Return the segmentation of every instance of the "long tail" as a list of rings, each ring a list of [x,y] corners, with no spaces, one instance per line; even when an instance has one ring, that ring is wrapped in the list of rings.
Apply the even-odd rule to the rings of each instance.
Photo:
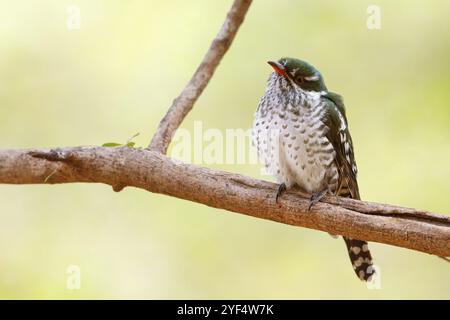
[[[373,267],[373,263],[371,254],[366,241],[352,239],[344,237],[344,240],[346,244],[351,262],[354,270],[357,276],[363,281],[370,281],[370,278],[375,274],[375,270]]]
[[[362,240],[358,240],[344,237],[343,238],[346,244],[348,253],[354,270],[358,278],[363,281],[370,281],[375,274],[375,270],[373,264],[373,260],[367,242]],[[345,184],[339,188],[337,193],[339,196],[351,198],[356,199],[360,199],[359,189],[357,184],[356,177],[354,179],[344,180],[346,182],[346,186]]]

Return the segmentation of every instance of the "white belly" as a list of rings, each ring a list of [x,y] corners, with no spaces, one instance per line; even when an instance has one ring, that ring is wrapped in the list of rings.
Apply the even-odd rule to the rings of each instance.
[[[333,163],[335,157],[335,153],[329,141],[319,129],[321,122],[319,121],[312,122],[307,116],[302,117],[292,114],[285,114],[283,119],[279,114],[270,114],[272,115],[261,118],[255,120],[253,131],[253,139],[255,146],[257,146],[259,156],[266,165],[267,171],[274,176],[278,183],[285,183],[288,188],[296,184],[304,190],[310,193],[319,192],[327,188],[330,177],[337,175],[337,171]]]

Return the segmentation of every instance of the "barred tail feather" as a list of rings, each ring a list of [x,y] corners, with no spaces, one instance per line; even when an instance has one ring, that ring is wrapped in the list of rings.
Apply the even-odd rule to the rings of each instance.
[[[367,242],[361,240],[357,240],[344,237],[345,242],[348,250],[349,256],[355,272],[359,279],[363,281],[370,281],[372,276],[375,274],[375,270],[373,267],[373,263],[371,254],[369,250]]]

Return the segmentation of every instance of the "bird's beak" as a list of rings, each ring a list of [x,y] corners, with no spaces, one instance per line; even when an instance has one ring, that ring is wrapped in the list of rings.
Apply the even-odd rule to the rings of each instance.
[[[287,74],[285,70],[285,67],[279,63],[274,61],[268,61],[267,63],[271,66],[272,66],[275,72],[284,77],[287,77]]]

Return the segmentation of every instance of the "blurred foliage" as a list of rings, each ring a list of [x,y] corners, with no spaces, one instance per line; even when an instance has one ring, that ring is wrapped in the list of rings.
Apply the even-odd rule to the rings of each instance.
[[[342,240],[334,240],[324,233],[260,220],[130,188],[118,193],[103,185],[72,184],[57,186],[0,186],[0,298],[399,298],[450,298],[450,267],[440,259],[413,251],[372,243],[372,251],[383,275],[381,290],[369,290],[354,277]],[[195,108],[182,126],[192,131],[193,120],[202,120],[205,128],[249,128],[270,70],[265,61],[291,55],[309,61],[323,72],[328,88],[344,95],[358,163],[361,193],[364,199],[448,213],[450,182],[450,60],[450,2],[446,0],[377,1],[382,13],[381,30],[368,30],[366,26],[368,0],[327,1],[257,0],[253,5],[236,39]],[[137,146],[146,146],[160,119],[190,77],[220,26],[231,1],[142,1],[97,0],[51,1],[0,0],[0,148],[100,145],[107,141],[123,141],[138,130],[142,135],[133,139]],[[72,3],[81,8],[81,30],[66,29],[67,7]],[[80,290],[67,290],[66,284],[68,265],[79,265],[82,274]],[[212,167],[259,177],[260,166],[248,165],[216,165]]]

